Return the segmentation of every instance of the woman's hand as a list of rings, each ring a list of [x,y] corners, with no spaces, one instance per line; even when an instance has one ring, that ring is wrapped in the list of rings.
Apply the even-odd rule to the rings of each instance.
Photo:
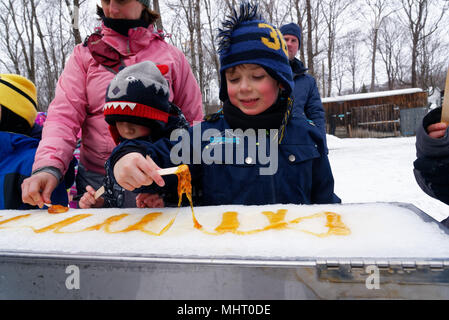
[[[137,188],[150,185],[154,182],[161,187],[165,185],[165,183],[163,179],[157,172],[160,168],[155,164],[153,160],[149,157],[144,158],[142,154],[138,153],[131,153],[127,154],[117,161],[113,169],[114,176],[118,184],[127,190],[132,191]]]
[[[44,204],[51,204],[51,195],[54,190],[57,186],[58,182],[57,178],[53,175],[49,173],[45,172],[40,172],[24,180],[21,186],[22,192],[22,201],[25,203],[42,208]]]
[[[86,187],[86,191],[80,199],[78,204],[79,208],[83,209],[94,208],[99,208],[103,207],[104,203],[104,199],[101,197],[95,200],[95,196],[96,190],[90,185]]]
[[[439,122],[441,123],[436,123],[428,126],[427,129],[428,135],[433,138],[437,139],[443,137],[449,125],[443,122]]]

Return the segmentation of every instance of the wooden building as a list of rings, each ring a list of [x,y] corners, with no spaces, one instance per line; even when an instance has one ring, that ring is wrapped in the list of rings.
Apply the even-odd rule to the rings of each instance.
[[[324,110],[326,115],[327,133],[335,135],[339,137],[382,137],[397,136],[401,135],[401,110],[420,108],[421,109],[427,107],[427,92],[421,89],[404,89],[398,90],[341,96],[322,99]]]

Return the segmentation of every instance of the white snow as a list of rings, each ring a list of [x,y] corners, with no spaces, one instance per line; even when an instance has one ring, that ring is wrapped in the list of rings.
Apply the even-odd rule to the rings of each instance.
[[[416,159],[415,137],[404,137],[377,139],[341,139],[327,134],[327,139],[329,150],[329,157],[335,181],[335,193],[341,198],[343,203],[384,202],[403,202],[413,204],[438,221],[445,219],[449,214],[449,206],[425,194],[416,183],[413,172],[413,163]]]
[[[163,209],[164,214],[152,222],[145,225],[145,230],[158,232],[168,224],[171,218],[176,217],[174,224],[161,237],[138,231],[122,233],[107,233],[104,228],[97,231],[82,231],[96,225],[115,215],[126,213],[132,214],[109,226],[111,232],[123,230],[135,224],[150,212],[158,211],[151,209],[107,209],[73,210],[61,215],[51,215],[35,209],[30,217],[0,225],[0,251],[16,252],[30,252],[40,254],[65,254],[137,256],[224,258],[269,258],[285,260],[324,257],[355,258],[421,258],[425,259],[449,257],[449,234],[445,232],[433,221],[427,222],[416,214],[412,209],[390,204],[378,204],[304,206],[292,205],[195,207],[195,215],[206,231],[214,233],[215,228],[220,224],[224,212],[237,211],[240,224],[238,231],[249,231],[264,228],[269,223],[262,211],[288,210],[284,221],[289,223],[289,228],[284,230],[270,230],[248,235],[240,235],[229,233],[218,235],[211,235],[194,228],[190,208],[182,208],[177,215],[177,208]],[[348,235],[333,235],[323,238],[304,232],[324,233],[328,230],[325,216],[305,220],[297,224],[291,223],[294,219],[311,215],[325,211],[330,211],[340,214],[342,221],[352,232]],[[62,228],[58,234],[51,229],[46,232],[38,233],[32,230],[38,230],[81,214],[93,214],[88,217]],[[0,221],[18,215],[13,211],[2,211]]]

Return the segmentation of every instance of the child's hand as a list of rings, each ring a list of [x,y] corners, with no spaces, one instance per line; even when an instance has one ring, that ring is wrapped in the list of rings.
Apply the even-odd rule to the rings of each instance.
[[[139,208],[163,208],[164,206],[164,201],[162,197],[158,194],[140,193],[136,198],[136,206]]]
[[[86,191],[83,195],[78,204],[79,208],[84,209],[93,208],[91,207],[98,208],[103,207],[104,203],[104,199],[101,197],[97,199],[95,199],[95,194],[96,192],[94,188],[89,185],[89,186],[86,187]]]
[[[163,178],[156,171],[160,169],[150,157],[145,158],[139,153],[134,153],[127,154],[117,161],[113,169],[114,176],[118,184],[127,190],[132,191],[137,188],[144,186],[150,185],[154,182],[161,187],[165,185]]]
[[[49,173],[45,172],[41,172],[30,177],[24,180],[21,186],[22,194],[22,201],[25,203],[42,208],[45,203],[51,203],[51,195],[54,190],[58,184],[57,178],[53,175]]]
[[[427,129],[427,131],[430,137],[437,139],[440,138],[444,136],[447,128],[448,128],[448,125],[446,123],[442,122],[438,123],[436,123],[428,126]]]

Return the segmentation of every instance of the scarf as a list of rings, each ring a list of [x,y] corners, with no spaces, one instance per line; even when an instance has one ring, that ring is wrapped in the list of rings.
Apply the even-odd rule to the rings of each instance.
[[[255,115],[248,115],[244,113],[238,108],[235,106],[228,100],[224,102],[223,109],[224,117],[232,129],[236,129],[239,128],[243,130],[252,129],[278,129],[281,127],[287,108],[287,104],[285,98],[279,97],[277,101],[270,107],[262,113]]]
[[[149,25],[150,24],[141,19],[132,20],[128,19],[116,19],[108,18],[104,16],[103,16],[101,17],[105,26],[113,30],[122,35],[127,37],[128,35],[128,30],[131,29],[135,28],[140,27],[148,28]]]

